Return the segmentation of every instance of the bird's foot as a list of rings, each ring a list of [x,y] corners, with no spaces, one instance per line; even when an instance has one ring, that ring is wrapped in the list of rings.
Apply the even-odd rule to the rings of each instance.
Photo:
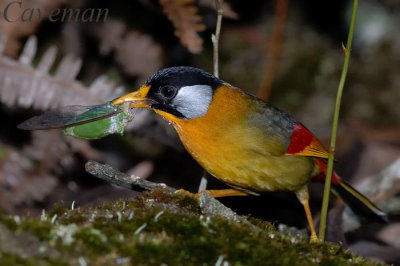
[[[248,194],[242,191],[235,189],[222,189],[218,190],[205,190],[198,193],[195,195],[200,195],[200,197],[202,193],[207,193],[213,197],[216,198],[220,197],[237,196],[247,196]]]
[[[174,192],[178,194],[184,195],[198,199],[199,199],[201,195],[201,191],[200,193],[195,193],[197,194],[188,191],[184,189],[179,189]]]
[[[314,233],[312,233],[310,237],[310,243],[316,243],[320,242],[320,241],[316,234]]]
[[[220,197],[235,196],[247,196],[248,194],[242,191],[235,189],[231,189],[211,190],[204,190],[200,192],[196,193],[192,193],[188,191],[183,189],[179,189],[174,193],[178,193],[189,196],[199,199],[203,193],[207,193],[213,197],[216,198]]]

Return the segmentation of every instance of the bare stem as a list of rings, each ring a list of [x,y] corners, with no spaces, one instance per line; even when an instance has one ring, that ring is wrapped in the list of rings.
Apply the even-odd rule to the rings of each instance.
[[[213,59],[214,71],[214,76],[219,77],[219,43],[221,27],[222,22],[223,14],[224,13],[219,0],[215,0],[215,2],[217,13],[217,21],[215,34],[212,36],[212,40],[214,51]]]
[[[324,241],[325,237],[327,214],[328,210],[331,181],[333,170],[333,165],[335,152],[337,131],[338,125],[339,116],[341,100],[345,83],[348,70],[349,63],[350,61],[351,49],[354,32],[356,18],[358,5],[358,0],[354,0],[351,20],[347,43],[346,48],[342,50],[344,51],[345,55],[341,77],[337,93],[334,114],[329,152],[327,171],[324,190],[323,200],[321,212],[321,218],[319,232],[319,237],[321,241]]]
[[[215,4],[217,13],[217,18],[216,29],[215,34],[212,35],[213,51],[213,73],[218,79],[219,77],[219,43],[221,27],[223,15],[223,10],[221,4],[219,0],[215,0]],[[207,177],[207,173],[204,169],[204,173],[201,179],[200,185],[199,188],[199,192],[206,189],[208,181],[207,180],[206,175]]]

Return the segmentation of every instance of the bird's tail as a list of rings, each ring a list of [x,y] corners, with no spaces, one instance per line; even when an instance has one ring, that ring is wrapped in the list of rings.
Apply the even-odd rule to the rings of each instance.
[[[369,219],[373,219],[377,220],[381,222],[388,222],[388,218],[386,213],[381,210],[373,203],[367,198],[350,185],[343,180],[336,172],[333,172],[332,177],[332,190],[337,193],[352,210],[356,214],[362,217]],[[319,180],[324,180],[325,178],[327,165],[325,161],[321,159],[316,159],[316,165],[321,169],[321,174],[315,178]]]

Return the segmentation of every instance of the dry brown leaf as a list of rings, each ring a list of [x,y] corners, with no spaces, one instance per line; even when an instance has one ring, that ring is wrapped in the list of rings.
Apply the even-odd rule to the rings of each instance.
[[[90,159],[94,159],[101,160],[103,157],[100,152],[89,146],[87,141],[71,138],[64,136],[57,130],[50,130],[46,131],[32,131],[32,137],[31,144],[25,146],[21,149],[0,143],[5,155],[0,164],[0,210],[8,212],[13,212],[21,205],[31,206],[36,202],[45,202],[46,198],[53,194],[55,189],[59,183],[58,177],[63,170],[71,168],[74,163],[74,153],[79,153]]]
[[[369,259],[383,265],[384,264],[395,265],[399,263],[400,257],[400,249],[396,247],[385,245],[381,243],[374,242],[372,241],[362,240],[356,242],[349,246],[349,250],[353,253],[358,255]]]
[[[23,150],[19,150],[12,146],[4,145],[5,153],[5,158],[3,162],[0,166],[0,200],[0,209],[11,212],[19,205],[24,204],[29,206],[36,202],[43,202],[47,196],[51,194],[58,183],[58,179],[49,172],[56,172],[60,160],[69,157],[71,153],[59,139],[63,137],[56,131],[43,131],[32,133],[32,144],[23,148]]]
[[[145,80],[149,76],[160,69],[162,66],[162,49],[160,45],[154,42],[151,36],[135,31],[128,31],[128,26],[122,21],[114,19],[109,19],[106,23],[92,26],[90,33],[99,40],[100,44],[99,50],[102,55],[107,55],[114,51],[115,55],[115,59],[122,67],[127,74],[134,76],[138,76],[141,80]]]
[[[398,248],[400,248],[400,237],[399,239],[400,233],[400,223],[398,222],[396,222],[385,227],[381,230],[378,232],[377,237],[384,242],[389,245]]]
[[[100,54],[105,55],[103,56],[109,55],[123,38],[123,37],[127,31],[127,25],[123,21],[115,19],[109,19],[102,25],[95,25],[92,32],[97,39],[99,39],[100,45],[99,43],[99,48]]]
[[[197,14],[198,9],[196,5],[194,0],[158,0],[162,8],[167,17],[172,23],[175,29],[175,35],[179,38],[182,45],[186,46],[189,51],[193,53],[200,53],[203,48],[203,40],[198,34],[206,29],[205,25],[202,21],[202,17]]]
[[[121,64],[124,69],[126,73],[133,75],[137,75],[145,78],[157,71],[162,67],[162,63],[161,59],[162,53],[161,47],[157,44],[153,42],[152,38],[148,35],[145,35],[135,31],[131,31],[119,42],[115,48],[116,50],[116,60]]]

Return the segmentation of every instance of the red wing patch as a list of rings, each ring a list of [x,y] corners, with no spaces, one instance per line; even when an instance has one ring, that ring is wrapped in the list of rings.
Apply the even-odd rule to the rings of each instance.
[[[292,134],[290,143],[287,151],[285,155],[295,155],[310,156],[328,159],[328,152],[322,144],[310,131],[300,124],[294,123],[294,129]]]

